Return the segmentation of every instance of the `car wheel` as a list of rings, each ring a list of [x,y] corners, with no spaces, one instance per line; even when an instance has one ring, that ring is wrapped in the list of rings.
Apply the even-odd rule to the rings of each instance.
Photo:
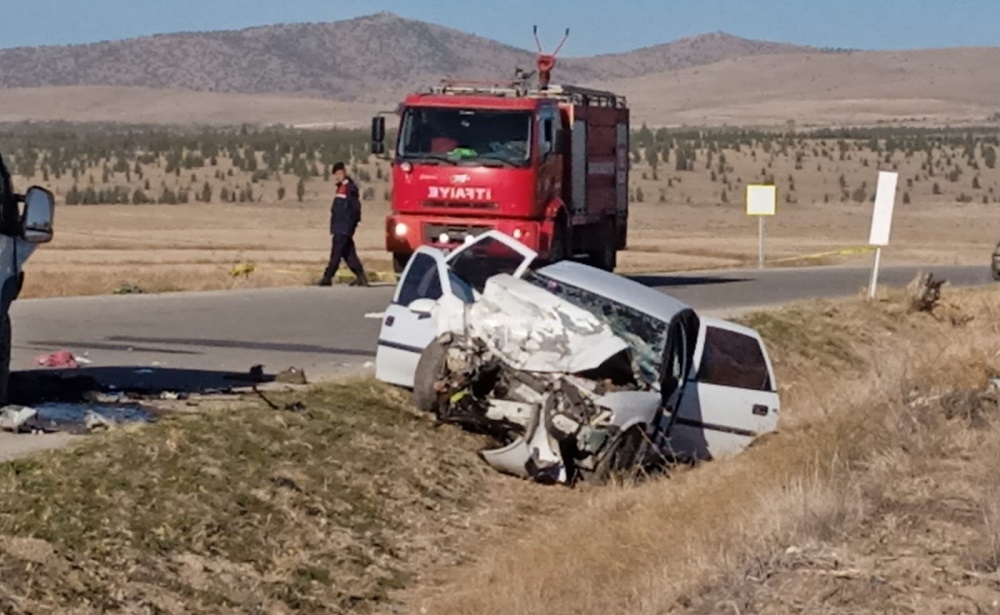
[[[8,313],[5,313],[0,324],[0,406],[7,404],[10,378],[11,340],[11,321]]]
[[[645,450],[646,436],[641,426],[633,426],[616,436],[610,444],[608,450],[597,465],[590,480],[598,484],[604,484],[617,480],[627,481],[633,479],[641,468],[638,467]]]
[[[418,409],[424,412],[433,412],[437,411],[439,394],[434,387],[434,383],[440,379],[444,372],[447,348],[441,341],[435,340],[424,349],[418,362],[414,375],[413,402]]]

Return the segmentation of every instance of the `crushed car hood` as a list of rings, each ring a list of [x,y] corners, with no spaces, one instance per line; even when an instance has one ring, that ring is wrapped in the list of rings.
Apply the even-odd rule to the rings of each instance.
[[[507,274],[500,274],[489,279],[479,300],[465,307],[464,322],[466,334],[481,340],[496,354],[513,368],[529,372],[558,373],[573,374],[598,368],[607,360],[622,352],[631,353],[631,346],[614,334],[607,324],[588,312],[530,283]]]

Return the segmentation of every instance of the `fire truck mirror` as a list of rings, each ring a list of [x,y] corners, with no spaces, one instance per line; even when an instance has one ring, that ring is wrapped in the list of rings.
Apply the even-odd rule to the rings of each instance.
[[[377,116],[372,119],[371,132],[371,145],[372,153],[377,154],[382,154],[384,151],[385,129],[385,118],[381,116]]]

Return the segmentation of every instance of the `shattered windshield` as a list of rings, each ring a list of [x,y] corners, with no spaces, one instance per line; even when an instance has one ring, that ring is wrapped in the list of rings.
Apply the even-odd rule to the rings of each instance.
[[[660,368],[664,350],[666,324],[660,320],[610,299],[552,279],[533,271],[525,279],[529,282],[544,289],[578,307],[587,311],[607,323],[614,333],[630,345],[634,352],[638,367],[644,380],[648,383],[653,384],[659,382]]]
[[[511,166],[520,167],[527,166],[531,152],[530,144],[532,113],[528,111],[508,111],[452,108],[432,108],[412,107],[406,111],[402,124],[397,155],[403,159],[417,159],[423,162],[435,161],[457,165]]]

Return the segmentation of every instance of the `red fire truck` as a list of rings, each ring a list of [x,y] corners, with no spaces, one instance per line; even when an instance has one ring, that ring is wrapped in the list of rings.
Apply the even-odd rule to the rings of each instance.
[[[537,62],[538,83],[534,86],[527,82],[533,76],[518,70],[516,79],[508,83],[443,81],[439,87],[409,95],[399,107],[400,124],[395,150],[392,154],[392,210],[386,221],[386,246],[399,273],[414,250],[422,244],[450,250],[469,238],[494,228],[516,238],[538,253],[541,263],[579,257],[609,271],[615,269],[618,251],[627,246],[629,154],[629,111],[625,98],[614,93],[572,86],[549,85],[556,54],[542,54],[540,46]],[[381,114],[372,121],[372,152],[385,153],[385,119]]]

